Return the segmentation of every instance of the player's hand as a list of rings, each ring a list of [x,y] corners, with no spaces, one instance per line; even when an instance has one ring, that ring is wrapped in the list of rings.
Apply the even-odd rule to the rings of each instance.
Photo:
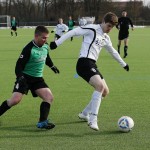
[[[54,33],[54,31],[51,31],[51,33]]]
[[[50,45],[50,49],[52,50],[57,48],[57,46],[55,42],[51,42]]]
[[[129,65],[128,64],[123,68],[127,71],[129,71]]]
[[[59,71],[57,67],[56,66],[52,66],[51,68],[54,72],[55,73],[59,73]]]

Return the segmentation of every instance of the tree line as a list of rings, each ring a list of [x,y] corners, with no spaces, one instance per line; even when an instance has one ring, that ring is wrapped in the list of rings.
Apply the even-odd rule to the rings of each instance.
[[[128,12],[128,14],[133,20],[134,21],[145,21],[150,20],[150,3],[146,6],[144,6],[142,1],[138,1],[134,0],[135,1],[124,2],[127,4],[123,5],[122,6],[123,3],[112,2],[112,0],[1,0],[0,7],[0,15],[6,15],[15,16],[18,21],[19,19],[19,22],[30,22],[55,21],[55,23],[58,19],[60,17],[67,21],[70,14],[76,21],[79,17],[86,16],[95,16],[96,20],[96,22],[100,21],[102,17],[106,12],[110,11],[114,12],[119,16],[121,15],[121,11],[125,8]]]

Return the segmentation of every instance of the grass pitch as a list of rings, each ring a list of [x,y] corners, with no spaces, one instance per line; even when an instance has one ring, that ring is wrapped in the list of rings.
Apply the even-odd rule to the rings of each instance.
[[[56,50],[49,52],[54,63],[60,70],[60,74],[58,75],[54,74],[48,67],[45,66],[44,77],[55,97],[54,102],[51,108],[50,118],[55,122],[56,128],[49,130],[40,130],[35,127],[39,116],[39,107],[41,102],[40,98],[34,99],[30,93],[24,97],[21,103],[11,109],[2,116],[0,118],[0,150],[8,150],[12,149],[19,150],[38,150],[113,150],[149,150],[150,148],[149,142],[150,136],[150,130],[149,125],[150,121],[149,117],[150,111],[149,107],[150,91],[150,66],[149,59],[150,53],[149,38],[150,40],[149,28],[141,28],[130,32],[128,56],[125,60],[130,65],[130,71],[127,72],[103,49],[97,64],[105,79],[110,89],[110,94],[102,102],[99,113],[98,122],[100,130],[99,132],[94,131],[88,127],[86,122],[82,122],[77,118],[78,114],[90,100],[93,89],[84,81],[80,77],[75,78],[76,71],[75,70],[76,62],[78,57],[82,39],[77,37],[72,42],[68,40]],[[23,47],[33,39],[34,29],[18,29],[18,37],[10,37],[10,30],[6,30],[0,30],[0,71],[0,103],[9,98],[10,98],[15,79],[15,74],[14,72],[15,64]],[[132,132],[128,133],[122,133],[118,132],[117,123],[118,119],[125,114],[133,118],[135,125]],[[110,35],[113,44],[116,49],[117,46],[117,30],[114,28]],[[49,42],[53,40],[54,34],[50,34]],[[123,44],[122,42],[121,56],[123,56]]]

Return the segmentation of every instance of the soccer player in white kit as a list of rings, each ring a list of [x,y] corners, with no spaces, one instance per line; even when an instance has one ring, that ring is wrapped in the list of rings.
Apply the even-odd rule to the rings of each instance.
[[[55,29],[51,31],[52,34],[55,30],[55,40],[59,39],[63,34],[69,30],[69,29],[67,25],[63,23],[63,19],[61,18],[58,19],[58,23],[55,28]]]
[[[77,73],[92,86],[94,87],[94,91],[92,95],[91,101],[89,103],[79,115],[78,114],[79,118],[88,122],[89,127],[95,130],[99,130],[98,124],[97,123],[98,119],[97,119],[100,106],[102,98],[103,98],[109,93],[109,89],[102,75],[98,69],[96,63],[102,48],[104,47],[121,66],[127,71],[129,71],[129,67],[127,63],[125,63],[118,53],[113,47],[109,36],[107,35],[111,30],[118,22],[118,18],[114,13],[110,12],[104,15],[104,16],[101,24],[96,25],[92,24],[89,24],[84,26],[78,27],[62,36],[60,39],[50,43],[50,49],[54,49],[61,44],[67,39],[73,36],[83,36],[83,39],[79,57],[76,67]]]

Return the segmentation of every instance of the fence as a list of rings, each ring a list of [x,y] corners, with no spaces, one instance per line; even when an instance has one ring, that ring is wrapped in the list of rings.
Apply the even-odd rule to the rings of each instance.
[[[133,24],[139,26],[150,26],[150,20],[146,21],[140,20],[142,21],[133,21]]]
[[[36,26],[40,25],[49,26],[56,26],[58,22],[56,21],[44,21],[42,22],[18,22],[18,26],[20,27],[29,26]],[[133,21],[133,24],[137,26],[150,26],[150,20],[148,21]],[[78,25],[78,21],[76,21],[76,25]],[[5,26],[2,26],[2,23],[0,27],[3,27]],[[66,23],[68,22],[63,22]]]
[[[53,21],[46,21],[42,22],[20,22],[18,23],[20,27],[21,26],[35,26],[39,25],[50,26],[57,26],[55,25],[59,22]],[[150,20],[146,21],[140,20],[142,21],[133,21],[133,24],[139,26],[150,26]],[[78,21],[76,21],[76,25],[78,25]],[[66,23],[65,21],[64,23]]]

